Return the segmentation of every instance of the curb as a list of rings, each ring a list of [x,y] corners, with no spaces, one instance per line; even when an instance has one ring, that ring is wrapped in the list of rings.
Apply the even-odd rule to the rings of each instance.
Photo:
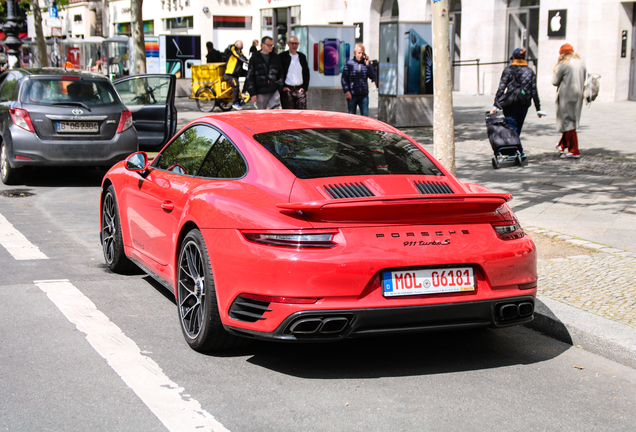
[[[533,321],[523,325],[565,343],[578,347],[636,369],[636,329],[606,319],[546,297],[537,296]]]

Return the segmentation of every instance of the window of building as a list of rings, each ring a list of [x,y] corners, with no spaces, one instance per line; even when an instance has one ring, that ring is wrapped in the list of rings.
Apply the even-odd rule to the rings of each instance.
[[[82,21],[82,15],[80,14],[75,14],[74,17],[74,22],[77,23],[82,23],[83,19]]]
[[[399,18],[399,4],[398,0],[384,0],[382,7],[381,18]]]
[[[216,16],[216,14],[213,18],[213,29],[228,28],[243,29],[252,30],[252,16]]]
[[[193,16],[186,16],[188,17],[183,17],[169,18],[164,20],[165,28],[166,30],[175,29],[191,29],[194,27],[193,22]]]
[[[116,35],[123,35],[132,36],[131,22],[126,22],[124,23],[116,23]],[[154,20],[148,20],[144,22],[143,27],[144,31],[144,35],[154,35]]]

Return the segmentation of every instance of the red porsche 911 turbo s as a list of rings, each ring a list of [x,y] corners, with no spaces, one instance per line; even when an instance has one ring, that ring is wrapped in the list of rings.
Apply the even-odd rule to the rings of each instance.
[[[503,327],[532,321],[537,287],[536,250],[532,240],[525,235],[508,203],[512,195],[494,192],[476,184],[460,182],[416,142],[397,129],[370,118],[330,112],[272,110],[217,114],[202,117],[185,126],[152,161],[141,151],[110,169],[103,181],[101,199],[101,240],[107,265],[113,272],[125,272],[136,264],[175,293],[180,325],[188,345],[198,351],[218,351],[232,347],[244,337],[284,341],[330,341],[359,336],[468,327]]]

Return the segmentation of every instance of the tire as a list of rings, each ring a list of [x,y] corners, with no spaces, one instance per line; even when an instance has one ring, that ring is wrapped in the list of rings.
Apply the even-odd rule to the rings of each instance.
[[[224,101],[218,103],[219,108],[223,111],[228,111],[232,109],[232,101]]]
[[[102,222],[101,239],[105,262],[110,270],[116,273],[124,274],[129,272],[136,267],[125,255],[121,227],[121,223],[114,188],[111,184],[108,188],[102,203]]]
[[[0,177],[2,181],[5,185],[13,185],[17,184],[19,176],[19,170],[10,166],[9,159],[8,151],[6,147],[3,142],[0,145]]]
[[[498,169],[499,167],[499,163],[496,156],[492,158],[492,165],[494,169]]]
[[[207,352],[220,351],[237,347],[242,340],[226,332],[222,324],[218,309],[214,280],[208,252],[202,234],[198,229],[194,229],[185,236],[180,249],[177,274],[177,306],[180,325],[186,341],[193,350],[200,352]]]
[[[216,105],[216,95],[212,89],[208,87],[200,87],[195,95],[197,98],[196,100],[198,109],[203,112],[212,112]],[[198,99],[202,97],[204,99]]]

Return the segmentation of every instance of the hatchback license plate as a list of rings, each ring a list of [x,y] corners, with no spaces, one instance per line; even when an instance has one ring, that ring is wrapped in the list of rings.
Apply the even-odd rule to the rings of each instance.
[[[57,123],[57,132],[64,133],[85,133],[98,132],[99,128],[97,122],[73,122],[61,121]]]
[[[436,268],[383,272],[382,276],[383,284],[383,295],[386,297],[429,294],[474,291],[475,285],[474,273],[472,267],[457,267],[453,268]]]

